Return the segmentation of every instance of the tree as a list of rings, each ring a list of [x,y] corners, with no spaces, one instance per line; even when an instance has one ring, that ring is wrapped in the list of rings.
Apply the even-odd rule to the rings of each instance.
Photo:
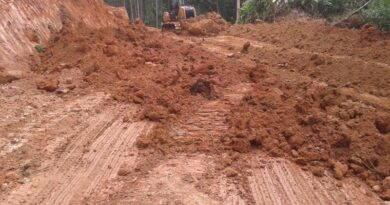
[[[240,0],[236,0],[236,23],[239,23],[240,19],[240,15],[241,5],[241,1]]]

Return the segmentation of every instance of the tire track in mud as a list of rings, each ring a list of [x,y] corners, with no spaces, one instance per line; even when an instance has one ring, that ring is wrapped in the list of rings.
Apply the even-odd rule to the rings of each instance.
[[[195,141],[204,136],[208,138],[213,138],[213,136],[224,134],[228,129],[228,125],[224,123],[233,105],[238,105],[246,93],[252,89],[252,83],[242,83],[228,87],[223,93],[223,97],[219,100],[208,102],[197,111],[194,116],[174,128],[176,131],[176,138],[196,138]],[[234,184],[228,183],[225,176],[221,176],[218,183],[221,184],[217,189],[219,193],[218,195],[223,200],[218,202],[210,198],[202,203],[204,204],[216,204],[239,205],[243,205],[246,203],[240,195],[240,188]],[[179,126],[181,131],[177,132]],[[196,204],[195,202],[190,204]]]
[[[227,183],[226,176],[221,176],[212,184],[214,193],[210,193],[200,189],[197,185],[198,180],[203,178],[203,174],[215,172],[215,162],[213,157],[202,154],[175,154],[148,171],[148,174],[141,177],[136,177],[131,184],[132,189],[126,189],[122,188],[115,200],[115,204],[157,204],[155,203],[164,204],[203,204],[214,205],[218,204],[237,205],[244,205],[245,203],[239,194],[239,190],[233,183]],[[230,111],[231,106],[240,102],[245,93],[251,89],[251,84],[244,83],[227,88],[223,93],[223,97],[217,100],[208,102],[200,107],[191,117],[179,122],[171,127],[171,135],[179,141],[183,140],[196,141],[210,140],[214,136],[224,134],[228,128],[224,122]],[[97,200],[96,204],[110,204],[109,200],[104,202]]]
[[[137,155],[137,151],[133,146],[138,136],[152,128],[152,124],[148,122],[123,123],[120,114],[123,109],[129,108],[111,107],[96,116],[91,116],[87,121],[88,126],[79,134],[75,138],[67,147],[60,157],[49,164],[45,171],[33,178],[31,182],[23,185],[11,193],[9,197],[2,200],[9,204],[19,204],[23,203],[32,204],[79,204],[84,198],[94,192],[99,191],[100,185],[106,181],[116,177],[121,165],[124,163],[130,167],[134,165]]]
[[[381,200],[375,197],[374,194],[367,194],[369,189],[348,180],[344,180],[342,184],[337,185],[338,182],[331,178],[326,176],[322,178],[314,177],[313,175],[302,170],[298,167],[287,160],[279,159],[266,159],[267,157],[261,158],[262,168],[252,170],[252,176],[249,177],[249,182],[253,196],[257,205],[266,204],[273,204],[277,205],[288,204],[296,205],[307,204],[319,204],[323,205],[336,204],[381,204]]]
[[[312,173],[304,171],[296,165],[284,159],[272,158],[268,157],[265,153],[260,154],[256,154],[258,159],[252,160],[254,168],[260,164],[264,164],[262,169],[251,169],[252,176],[249,176],[247,181],[251,191],[250,195],[251,199],[245,198],[249,201],[254,200],[255,204],[278,205],[290,204],[295,205],[308,204],[381,204],[381,200],[364,185],[349,179],[339,182],[332,178],[327,176],[320,178],[313,176]],[[211,137],[215,134],[220,134],[227,130],[227,126],[222,123],[229,111],[232,105],[239,103],[245,93],[251,90],[251,84],[242,84],[230,88],[226,91],[222,100],[213,101],[208,103],[202,107],[195,113],[194,117],[189,119],[184,123],[180,124],[174,129],[177,135],[177,139],[183,138],[205,136]],[[216,204],[237,204],[241,205],[246,204],[242,197],[241,198],[238,185],[231,185],[225,184],[219,187],[219,192],[228,194],[221,194],[222,201],[220,201]]]
[[[252,89],[250,83],[242,83],[237,85],[227,88],[222,99],[210,102],[201,107],[195,114],[192,118],[180,123],[172,129],[174,130],[176,138],[184,137],[199,136],[210,136],[219,135],[225,132],[228,128],[224,122],[227,115],[229,114],[231,106],[239,103],[244,95]]]
[[[23,126],[13,132],[18,136],[19,143],[10,142],[4,147],[0,151],[0,156],[5,155],[12,152],[21,147],[27,142],[35,135],[46,132],[49,129],[54,127],[63,120],[68,117],[77,112],[83,111],[87,111],[98,105],[104,101],[108,96],[103,93],[94,93],[93,95],[89,95],[70,102],[71,103],[66,104],[62,103],[54,104],[51,111],[47,112],[42,112],[42,114],[32,119],[24,124]]]
[[[167,160],[150,170],[148,175],[140,179],[138,179],[136,184],[131,186],[131,189],[126,189],[120,194],[124,197],[119,199],[114,204],[135,204],[139,205],[160,204],[165,204],[212,205],[220,204],[215,198],[211,197],[206,193],[199,191],[194,185],[201,176],[210,168],[214,166],[210,157],[205,155],[200,154],[191,156],[185,155],[177,155],[173,158]],[[110,204],[109,202],[101,204]]]

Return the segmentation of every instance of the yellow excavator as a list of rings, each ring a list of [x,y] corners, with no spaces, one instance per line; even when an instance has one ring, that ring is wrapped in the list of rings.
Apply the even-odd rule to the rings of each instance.
[[[194,7],[190,6],[182,5],[183,3],[184,2],[179,0],[172,8],[170,12],[164,12],[163,17],[162,31],[180,31],[181,29],[181,21],[187,19],[196,17],[196,11]]]

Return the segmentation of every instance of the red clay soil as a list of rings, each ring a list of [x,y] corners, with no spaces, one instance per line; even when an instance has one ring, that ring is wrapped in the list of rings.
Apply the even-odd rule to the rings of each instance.
[[[140,139],[138,144],[141,149],[149,148],[163,155],[184,152],[197,152],[217,155],[222,159],[227,155],[229,159],[220,161],[222,167],[231,167],[235,170],[240,170],[249,164],[245,162],[245,156],[257,150],[263,150],[273,156],[288,158],[312,172],[317,176],[324,176],[326,172],[330,171],[331,175],[338,179],[354,176],[359,177],[371,187],[375,187],[383,199],[390,199],[389,190],[386,184],[390,175],[390,158],[385,156],[389,156],[390,142],[389,133],[390,117],[388,107],[362,102],[354,97],[342,91],[343,87],[352,88],[359,92],[367,92],[379,96],[389,96],[389,72],[388,67],[375,64],[375,62],[386,64],[388,59],[372,57],[369,50],[374,48],[365,48],[351,55],[342,52],[342,44],[334,44],[336,55],[339,48],[339,55],[344,55],[348,57],[335,60],[333,56],[322,57],[330,51],[320,50],[323,46],[327,46],[326,39],[319,39],[316,43],[311,42],[312,47],[299,48],[298,52],[290,52],[285,49],[269,49],[253,48],[249,46],[247,54],[237,54],[233,57],[245,61],[249,59],[255,62],[256,66],[247,66],[241,65],[240,73],[245,73],[247,79],[241,82],[253,83],[253,90],[243,97],[240,104],[229,108],[230,112],[224,122],[229,130],[211,137],[203,136],[175,139],[172,129],[168,126],[161,126],[153,133]],[[298,82],[281,79],[275,70],[279,70],[283,74],[286,66],[294,73],[297,66],[305,67],[305,71],[298,69],[298,73],[308,74],[312,81],[306,81]],[[331,32],[329,36],[352,36],[366,32],[332,28],[324,25],[325,29]],[[368,64],[373,65],[372,69],[359,66],[359,62],[348,58],[357,58],[361,61],[357,53],[366,52],[370,54],[363,58]],[[298,22],[288,24],[304,31],[308,27],[314,29],[318,22],[310,21],[308,25]],[[378,39],[372,42],[381,45],[389,40],[385,34],[374,32],[373,36]],[[348,39],[355,44],[361,43],[361,38]],[[261,29],[248,31],[260,35],[264,35]],[[309,75],[316,66],[319,71],[314,75]],[[356,72],[347,71],[352,66],[356,66]],[[324,80],[328,85],[316,82],[317,79]],[[354,80],[359,81],[351,86],[347,83]],[[278,48],[278,43],[270,42],[274,47]],[[383,55],[388,55],[388,50],[383,50]],[[316,31],[314,35],[322,35],[320,31]],[[246,37],[246,35],[239,33],[238,37]],[[377,51],[387,47],[382,45]],[[232,30],[240,28],[232,27]],[[232,46],[229,50],[235,50]],[[344,34],[340,35],[341,30]]]
[[[313,20],[303,20],[299,21],[283,21],[272,24],[268,23],[252,24],[235,26],[224,33],[227,35],[233,35],[238,37],[252,39],[265,44],[260,46],[273,47],[273,52],[259,48],[254,48],[253,57],[264,63],[303,74],[319,80],[327,82],[330,86],[337,86],[353,88],[357,90],[379,96],[386,97],[390,97],[390,79],[384,76],[390,76],[390,35],[377,31],[375,28],[368,25],[359,30],[351,30],[333,27],[326,25],[323,21]]]
[[[350,56],[367,60],[372,60],[385,63],[390,64],[390,34],[381,33],[375,27],[368,24],[361,29],[354,30],[329,26],[324,20],[303,20],[294,21],[282,21],[274,23],[244,24],[232,27],[223,34],[238,36],[270,43],[286,48],[296,48],[321,53],[328,53],[332,55],[341,55]]]
[[[53,84],[53,81],[59,81],[58,91],[65,89],[78,93],[90,89],[107,91],[112,93],[112,98],[118,101],[144,105],[145,111],[140,114],[140,118],[144,118],[154,121],[160,121],[164,119],[173,119],[178,115],[190,113],[190,110],[196,109],[199,102],[217,97],[216,90],[220,87],[239,80],[233,71],[238,70],[231,65],[223,63],[223,59],[217,57],[194,45],[185,44],[181,41],[165,38],[160,32],[148,30],[141,22],[129,25],[124,24],[118,28],[91,29],[81,24],[76,28],[66,26],[59,32],[53,35],[46,47],[46,52],[41,55],[41,62],[36,65],[35,71],[44,74],[46,80],[37,84],[38,88],[45,88],[44,83]],[[77,70],[78,76],[65,78],[61,76]],[[199,82],[205,82],[208,86],[203,85],[199,85]],[[49,85],[50,91],[56,91]]]
[[[127,16],[124,9],[115,8],[107,6],[103,0],[86,0],[82,1],[62,0],[25,0],[11,1],[8,0],[0,2],[0,35],[2,39],[0,46],[0,66],[8,67],[12,69],[23,67],[28,67],[29,55],[35,52],[34,46],[38,44],[44,44],[53,31],[61,28],[65,15],[72,17],[72,23],[83,22],[90,27],[97,28],[117,25],[117,22],[126,20]]]
[[[390,158],[384,156],[389,156],[390,144],[389,132],[390,116],[388,111],[365,104],[341,93],[337,88],[322,87],[312,83],[298,84],[276,80],[271,77],[263,77],[262,79],[256,78],[254,90],[243,98],[241,104],[233,109],[228,119],[229,133],[223,140],[232,144],[232,149],[241,152],[249,152],[253,149],[261,149],[273,156],[286,157],[305,167],[318,176],[323,176],[326,169],[331,170],[335,178],[340,179],[346,176],[358,176],[370,186],[381,185],[381,181],[390,175]],[[259,72],[264,76],[265,69],[260,67],[249,74],[252,76]],[[388,194],[382,194],[384,198],[388,199]]]
[[[187,34],[195,36],[215,36],[219,34],[219,33],[228,29],[231,25],[219,14],[214,12],[211,12],[204,15],[197,16],[197,17],[182,21],[181,22],[182,30],[183,34]]]
[[[236,173],[249,164],[245,159],[246,155],[262,150],[273,156],[280,156],[288,158],[308,169],[318,176],[323,176],[325,170],[331,170],[334,176],[339,179],[350,176],[358,176],[370,186],[380,185],[381,189],[379,192],[384,199],[390,199],[389,190],[385,185],[384,179],[390,175],[390,165],[389,110],[360,102],[349,96],[341,93],[338,86],[322,86],[314,82],[298,83],[283,80],[268,70],[273,69],[273,65],[259,62],[254,66],[246,66],[237,60],[219,56],[203,49],[199,46],[186,43],[166,37],[159,32],[148,30],[141,22],[110,28],[92,29],[80,24],[76,27],[65,27],[51,38],[34,70],[44,76],[47,80],[37,83],[38,88],[50,91],[66,91],[76,94],[91,90],[100,90],[110,92],[114,100],[138,104],[144,109],[138,118],[159,122],[153,133],[141,137],[137,144],[146,160],[144,164],[140,162],[139,169],[146,172],[153,161],[169,154],[186,153],[205,153],[220,160],[220,170],[230,166],[229,176],[245,180]],[[350,31],[328,27],[316,22],[317,28],[310,23],[287,23],[267,24],[234,27],[226,33],[243,36],[246,31],[250,38],[256,38],[255,33],[273,44],[293,47],[298,43],[311,52],[331,52],[335,54],[357,57],[363,56],[365,60],[388,63],[387,36],[375,35],[369,40],[363,35],[364,31]],[[175,138],[174,127],[192,116],[204,105],[216,101],[218,109],[227,111],[221,123],[228,128],[213,135],[200,134],[190,137]],[[222,97],[228,87],[241,83],[253,84],[253,90],[245,94],[238,104],[231,103]],[[316,59],[312,56],[308,58],[302,58],[302,64],[317,63]],[[304,31],[315,33],[316,38],[308,38]],[[64,78],[65,73],[75,73],[73,78]],[[247,54],[239,54],[250,56],[254,55],[249,45]],[[360,47],[354,48],[351,42],[361,42]],[[387,96],[388,92],[378,88],[376,84],[371,84]],[[270,33],[283,32],[279,37]],[[124,117],[124,121],[136,120]],[[386,76],[382,77],[386,81],[390,80]],[[303,32],[298,34],[290,30]],[[373,45],[379,46],[366,48]]]

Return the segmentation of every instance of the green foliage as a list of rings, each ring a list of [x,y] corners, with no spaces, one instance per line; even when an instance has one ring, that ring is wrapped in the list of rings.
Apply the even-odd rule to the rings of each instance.
[[[363,12],[363,17],[369,21],[373,22],[374,23],[383,31],[390,31],[390,0],[381,0],[383,1],[379,1],[375,2],[375,4],[364,11]]]
[[[38,44],[34,47],[35,49],[38,53],[42,53],[45,52],[45,49],[42,45]]]
[[[253,22],[256,19],[266,20],[267,21],[274,20],[275,17],[281,14],[287,10],[289,5],[283,0],[249,0],[245,1],[241,9],[240,14],[240,22],[243,23]]]
[[[245,23],[254,21],[257,18],[263,20],[273,20],[277,16],[291,9],[298,9],[317,17],[328,17],[333,15],[337,15],[342,13],[351,5],[356,5],[356,0],[297,0],[293,1],[275,0],[247,0],[243,5],[241,12],[241,22]]]
[[[241,23],[253,22],[255,20],[259,18],[259,15],[256,10],[258,1],[256,0],[247,0],[243,5],[240,12],[240,19]]]
[[[301,9],[310,14],[315,16],[326,17],[343,13],[345,11],[347,2],[349,1],[341,0],[302,0],[298,1],[295,1],[293,5]]]
[[[275,19],[275,17],[291,9],[298,9],[315,17],[328,18],[335,16],[341,16],[358,8],[365,4],[369,0],[294,0],[289,1],[277,0],[247,0],[243,5],[241,11],[241,23],[245,23],[252,22],[256,19],[270,21]],[[369,21],[375,23],[378,27],[384,31],[390,31],[390,0],[376,0],[367,8],[363,9],[362,16],[365,21]]]

